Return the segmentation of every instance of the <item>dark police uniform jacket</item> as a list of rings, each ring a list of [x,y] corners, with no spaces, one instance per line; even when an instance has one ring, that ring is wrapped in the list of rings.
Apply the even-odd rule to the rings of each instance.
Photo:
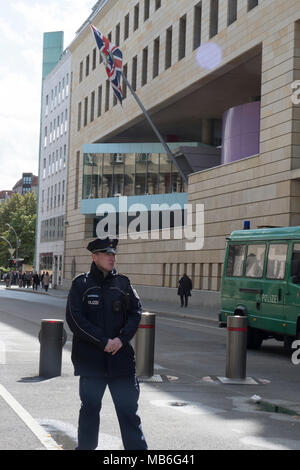
[[[135,365],[134,352],[130,342],[137,330],[141,318],[142,308],[140,301],[129,280],[126,276],[120,275],[114,270],[105,277],[93,262],[90,272],[76,277],[73,281],[68,297],[66,312],[66,320],[73,334],[72,353],[72,359],[75,375],[88,376],[111,377],[135,374]],[[115,355],[103,351],[108,341],[118,336],[124,345]]]

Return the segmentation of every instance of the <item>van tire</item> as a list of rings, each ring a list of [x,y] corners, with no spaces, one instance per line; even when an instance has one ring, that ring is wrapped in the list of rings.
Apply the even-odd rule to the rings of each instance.
[[[257,350],[260,349],[263,339],[264,339],[263,334],[261,331],[251,327],[252,326],[248,326],[247,339],[247,349]]]

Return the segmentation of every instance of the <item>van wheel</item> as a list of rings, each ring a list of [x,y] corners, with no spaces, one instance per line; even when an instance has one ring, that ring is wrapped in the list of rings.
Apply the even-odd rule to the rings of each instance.
[[[263,333],[258,330],[249,326],[248,325],[247,340],[247,348],[250,349],[256,350],[260,349],[263,339]]]

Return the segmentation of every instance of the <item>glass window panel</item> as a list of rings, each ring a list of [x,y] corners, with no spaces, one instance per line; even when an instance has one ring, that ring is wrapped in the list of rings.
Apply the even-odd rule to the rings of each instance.
[[[147,193],[146,182],[147,170],[147,166],[148,154],[137,153],[136,156],[136,168],[135,189],[135,194],[138,195],[143,195]]]
[[[159,154],[152,153],[154,154],[148,154],[148,167],[147,178],[148,194],[158,194],[159,192]]]
[[[110,154],[103,154],[103,189],[102,196],[103,198],[112,197],[113,195],[113,167],[111,163],[111,159],[112,155]]]
[[[263,274],[264,260],[266,245],[248,245],[248,251],[246,265],[246,277],[261,278]]]
[[[135,185],[135,154],[126,154],[125,162],[125,166],[124,187],[124,195],[126,196],[130,196],[136,194],[134,193]]]
[[[171,191],[171,161],[169,157],[165,154],[160,154],[160,164],[159,185],[159,192],[160,194],[165,193],[170,193]]]
[[[233,277],[238,277],[242,276],[243,272],[243,268],[245,255],[245,251],[246,245],[230,245],[229,247],[227,265],[226,272],[226,276]]]
[[[271,244],[269,247],[267,271],[266,277],[272,279],[284,279],[285,275],[285,271],[287,252],[287,244]]]
[[[112,154],[112,167],[114,177],[113,178],[113,196],[122,195],[123,195],[124,187],[124,169],[125,155],[123,154]]]

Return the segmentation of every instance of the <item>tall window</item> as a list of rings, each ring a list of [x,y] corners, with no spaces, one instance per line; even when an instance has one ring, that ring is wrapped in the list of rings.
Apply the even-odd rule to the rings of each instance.
[[[141,85],[144,86],[147,82],[148,63],[148,47],[147,47],[143,49],[142,66],[142,78]]]
[[[95,92],[94,90],[91,94],[91,101],[90,118],[91,123],[94,119],[95,102]]]
[[[136,31],[138,29],[139,25],[139,4],[137,4],[134,8],[134,31]]]
[[[186,53],[186,15],[184,15],[184,16],[180,18],[179,27],[179,43],[178,56],[178,60],[180,60],[185,57]]]
[[[209,34],[210,39],[218,33],[218,22],[219,4],[219,0],[210,0],[210,17]]]
[[[149,18],[150,14],[150,0],[144,0],[144,21],[145,21]]]
[[[78,115],[77,130],[79,131],[81,128],[81,110],[82,104],[80,103],[82,102],[78,103]]]
[[[109,102],[110,86],[110,81],[108,80],[106,80],[106,87],[105,104],[105,112],[109,110]]]
[[[165,69],[168,69],[172,64],[172,27],[171,27],[167,29],[166,34],[166,41],[165,60]]]
[[[127,85],[124,79],[123,80],[123,88],[122,90],[123,100],[126,99],[127,95]],[[128,66],[126,63],[123,67],[123,77],[124,75],[127,79],[128,70]]]
[[[228,26],[237,20],[237,0],[228,0],[228,11],[227,26]]]
[[[201,33],[202,13],[202,2],[201,2],[194,7],[194,22],[193,41],[193,49],[195,49],[199,47],[201,43]]]
[[[87,124],[88,108],[88,97],[85,97],[84,102],[84,126],[88,125]]]
[[[159,73],[159,57],[160,43],[160,39],[159,37],[154,40],[153,60],[153,78],[155,78]]]
[[[137,56],[135,56],[132,61],[132,87],[134,91],[136,91],[137,85]]]
[[[248,0],[247,10],[249,11],[256,7],[258,4],[258,0]]]
[[[117,24],[115,34],[115,44],[118,48],[120,44],[120,24],[121,23]]]
[[[101,116],[102,104],[102,86],[100,86],[102,85],[98,86],[98,101],[97,112],[97,116],[99,117]]]
[[[125,16],[124,25],[124,40],[126,40],[128,38],[129,34],[129,13]]]

